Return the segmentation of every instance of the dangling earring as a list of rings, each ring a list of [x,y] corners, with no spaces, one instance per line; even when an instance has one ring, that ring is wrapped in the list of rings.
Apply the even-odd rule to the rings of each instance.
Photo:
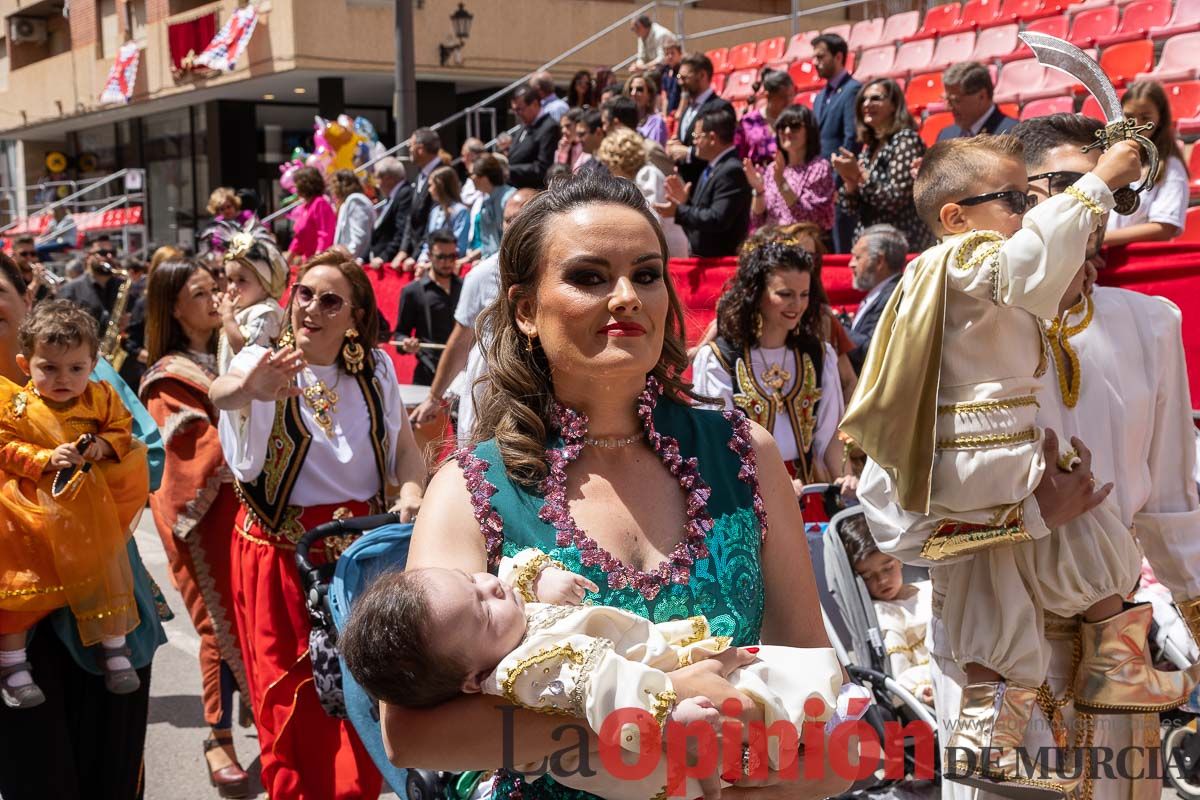
[[[754,334],[756,342],[761,339],[763,328],[763,318],[761,313],[756,312],[755,317]]]
[[[357,342],[359,335],[356,329],[352,328],[345,333],[346,341],[342,349],[342,356],[347,372],[352,375],[358,373],[362,370],[365,355],[363,346]]]
[[[534,348],[533,344],[535,336],[536,335],[527,333],[527,344],[526,348],[527,352],[532,353]]]
[[[295,346],[295,341],[293,329],[290,320],[278,341],[278,348],[291,347]]]

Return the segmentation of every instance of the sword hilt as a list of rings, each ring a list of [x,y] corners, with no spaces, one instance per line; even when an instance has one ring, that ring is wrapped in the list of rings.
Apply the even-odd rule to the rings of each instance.
[[[1148,169],[1145,178],[1135,187],[1124,187],[1114,192],[1114,212],[1123,215],[1133,214],[1140,204],[1139,194],[1151,188],[1154,184],[1159,170],[1159,156],[1157,148],[1144,134],[1153,130],[1155,123],[1148,122],[1139,126],[1131,119],[1121,119],[1110,123],[1096,132],[1097,141],[1083,148],[1084,153],[1099,147],[1104,151],[1119,141],[1134,140],[1147,155]]]

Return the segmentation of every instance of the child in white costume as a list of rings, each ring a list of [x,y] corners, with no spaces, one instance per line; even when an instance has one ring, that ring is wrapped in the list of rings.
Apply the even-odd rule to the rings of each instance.
[[[249,344],[270,348],[280,336],[284,314],[279,301],[285,289],[289,272],[286,261],[262,226],[252,229],[245,230],[232,236],[224,256],[224,266],[229,288],[220,305],[223,324],[218,344],[218,372],[223,375],[227,372],[233,357]]]
[[[669,672],[729,649],[729,638],[712,636],[704,616],[656,624],[623,609],[599,606],[553,605],[542,601],[578,604],[595,586],[534,548],[502,561],[498,578],[487,573],[468,575],[458,570],[426,569],[383,576],[357,602],[338,644],[353,676],[373,697],[399,706],[424,707],[440,704],[462,693],[482,692],[506,698],[511,704],[540,712],[582,718],[599,734],[609,716],[622,709],[641,709],[662,731],[668,720],[719,725],[720,713],[703,697],[677,701]],[[780,720],[794,725],[799,737],[806,722],[836,723],[861,717],[869,704],[869,692],[850,683],[843,688],[843,672],[833,650],[761,646],[755,662],[731,672],[729,682],[762,706],[767,727]],[[554,776],[559,783],[613,800],[647,800],[667,789],[667,763],[658,757],[656,770],[643,780],[622,780],[595,764],[595,776]],[[627,721],[618,729],[620,747],[638,753],[641,746],[637,725]],[[781,756],[777,737],[768,738],[769,767],[787,766],[794,759]],[[700,785],[689,777],[682,797],[699,797]]]
[[[1076,781],[1022,774],[1015,748],[1022,740],[1048,666],[1049,650],[1040,634],[1045,610],[1068,618],[1083,614],[1081,659],[1074,688],[1075,708],[1101,713],[1129,713],[1176,708],[1187,696],[1189,677],[1155,671],[1144,649],[1150,616],[1147,606],[1123,611],[1122,599],[1135,587],[1142,555],[1110,501],[1049,532],[1033,495],[1046,470],[1042,431],[1035,424],[1037,378],[1046,368],[1040,317],[1052,319],[1083,258],[1089,236],[1113,204],[1111,191],[1138,178],[1138,147],[1126,142],[1107,150],[1092,173],[1027,213],[1027,177],[1020,142],[1005,135],[940,142],[925,158],[914,189],[919,213],[944,238],[911,264],[885,311],[842,428],[871,458],[859,487],[888,481],[899,509],[943,519],[921,550],[920,560],[942,571],[947,586],[943,620],[953,656],[968,674],[955,734],[948,746],[947,776],[998,793],[1057,796],[1071,790]],[[868,491],[862,493],[868,516],[893,514],[893,508],[871,508]],[[1069,453],[1058,466],[1069,471],[1080,459]],[[963,764],[951,751],[973,755]]]

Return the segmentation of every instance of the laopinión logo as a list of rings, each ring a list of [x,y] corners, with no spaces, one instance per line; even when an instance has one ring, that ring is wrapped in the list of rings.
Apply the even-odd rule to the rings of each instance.
[[[565,723],[554,730],[551,738],[566,745],[535,764],[518,764],[514,753],[516,705],[502,706],[504,768],[531,781],[546,774],[568,781],[596,777],[601,769],[619,781],[645,780],[665,765],[667,796],[684,797],[687,780],[710,776],[719,768],[720,776],[742,776],[743,740],[750,752],[750,779],[767,778],[771,742],[776,742],[780,754],[779,777],[786,781],[823,779],[831,773],[851,783],[880,775],[890,781],[906,779],[931,780],[939,774],[936,734],[921,720],[904,723],[885,720],[878,729],[862,719],[845,721],[828,732],[824,723],[810,722],[798,729],[788,721],[740,723],[741,706],[731,699],[724,706],[719,739],[712,726],[701,723],[681,724],[669,719],[661,730],[651,714],[639,708],[620,709],[608,716],[598,734],[599,746],[592,750],[592,735],[584,723]],[[1127,746],[1079,748],[1036,747],[1016,749],[1019,775],[1058,780],[1089,774],[1093,779],[1162,780],[1163,770],[1158,747]],[[975,771],[981,763],[994,767],[1001,753],[989,747],[978,753],[962,748],[946,748],[945,757],[956,765],[956,774]],[[804,707],[810,718],[823,716],[824,702],[812,697]],[[631,725],[638,729],[638,746],[635,752],[622,745]],[[739,746],[722,748],[719,741],[737,742]],[[802,760],[785,754],[802,754]]]

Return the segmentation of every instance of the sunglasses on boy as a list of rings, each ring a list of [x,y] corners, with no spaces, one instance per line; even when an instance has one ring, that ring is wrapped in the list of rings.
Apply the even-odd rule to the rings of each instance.
[[[957,201],[957,205],[972,206],[994,201],[1003,201],[1013,214],[1022,214],[1037,204],[1037,196],[1016,190],[1007,190],[974,196]]]
[[[1029,184],[1042,180],[1046,180],[1047,195],[1052,196],[1063,193],[1066,189],[1075,184],[1085,173],[1074,171],[1050,171],[1028,177]]]
[[[319,312],[328,316],[333,316],[339,313],[347,303],[346,299],[333,292],[323,292],[318,295],[315,290],[303,283],[295,287],[295,303],[302,308],[308,307],[316,300],[316,307]]]

